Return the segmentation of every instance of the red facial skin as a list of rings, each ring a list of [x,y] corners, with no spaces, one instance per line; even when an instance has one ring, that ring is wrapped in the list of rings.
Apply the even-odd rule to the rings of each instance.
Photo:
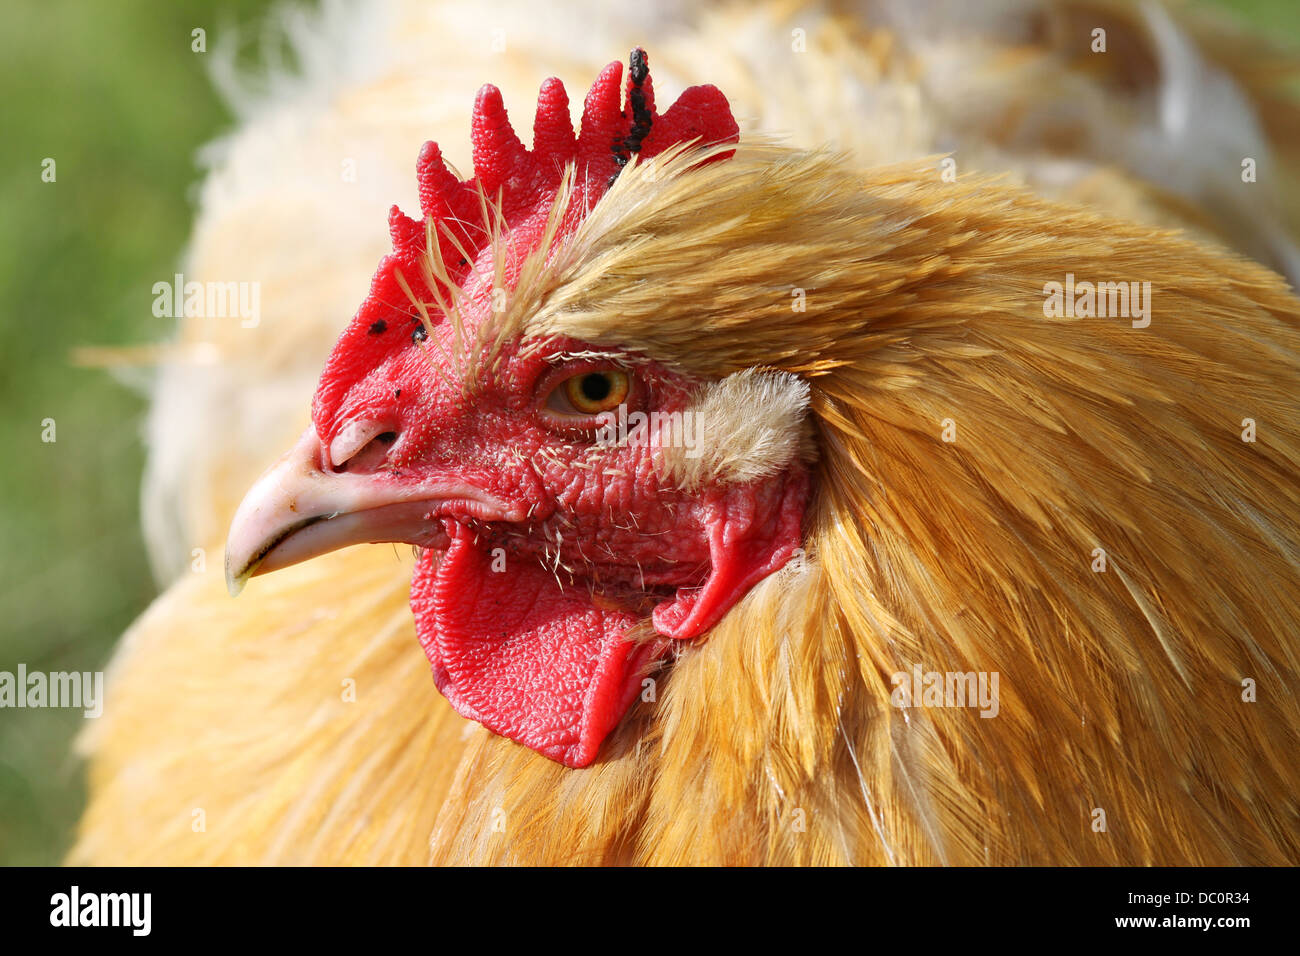
[[[783,565],[797,547],[810,478],[800,463],[765,480],[682,491],[667,474],[657,441],[598,446],[595,419],[557,413],[549,398],[571,376],[619,367],[614,360],[572,357],[601,348],[561,338],[521,352],[518,342],[501,342],[499,363],[475,370],[464,341],[474,341],[493,306],[494,250],[483,238],[480,192],[498,195],[506,232],[503,286],[513,289],[518,262],[538,246],[565,163],[577,167],[577,190],[560,230],[561,242],[596,202],[633,151],[645,159],[679,142],[734,142],[738,130],[723,96],[713,87],[690,88],[664,115],[658,115],[643,53],[634,51],[625,110],[619,107],[620,64],[607,66],[586,98],[581,135],[574,137],[563,87],[553,79],[541,87],[531,152],[516,138],[494,87],[479,92],[473,123],[475,180],[461,184],[443,165],[436,145],[426,143],[417,165],[424,220],[435,222],[441,260],[459,293],[462,339],[429,303],[449,300],[449,289],[425,286],[426,223],[391,212],[394,252],[381,263],[366,302],[333,349],[313,402],[314,439],[310,433],[246,498],[232,528],[227,572],[236,585],[265,562],[267,570],[316,553],[303,533],[292,558],[289,540],[309,517],[322,538],[345,526],[352,540],[401,540],[423,547],[410,592],[418,633],[438,687],[459,713],[571,767],[587,766],[640,691],[644,673],[677,642],[700,638],[757,582]],[[704,384],[632,355],[628,411],[682,412]],[[385,434],[342,463],[331,462],[330,448],[357,421]],[[398,509],[360,510],[337,522],[333,488],[343,488],[362,509],[397,501]],[[320,513],[299,515],[293,502],[311,500]],[[414,301],[431,311],[432,329],[425,329]],[[445,489],[422,507],[419,489]],[[704,425],[703,442],[726,440]],[[370,521],[370,537],[354,537]]]
[[[639,694],[646,668],[676,641],[699,637],[754,583],[785,563],[797,545],[809,478],[801,466],[762,482],[682,492],[665,474],[655,442],[603,447],[595,443],[595,419],[565,419],[547,408],[548,398],[568,377],[615,366],[588,359],[548,362],[545,356],[590,351],[583,343],[556,339],[532,358],[506,354],[495,376],[480,371],[478,387],[467,400],[456,370],[439,349],[453,348],[451,330],[442,323],[428,342],[399,346],[389,359],[354,383],[334,409],[318,409],[315,425],[324,447],[352,420],[381,421],[397,440],[359,457],[366,471],[392,483],[462,482],[480,489],[520,520],[481,520],[470,515],[430,511],[424,533],[410,535],[425,545],[413,581],[411,598],[419,635],[440,690],[461,714],[571,767],[585,766],[595,759],[600,743]],[[633,365],[629,410],[682,411],[694,384],[652,362]],[[637,644],[626,639],[628,630],[649,616],[655,628]],[[407,326],[379,334],[408,339]]]

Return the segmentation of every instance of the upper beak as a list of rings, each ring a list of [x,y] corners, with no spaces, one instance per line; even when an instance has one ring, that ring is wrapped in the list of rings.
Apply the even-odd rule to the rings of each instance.
[[[444,537],[441,521],[433,520],[451,512],[486,520],[518,520],[512,509],[476,487],[456,480],[414,482],[398,480],[388,471],[354,474],[324,466],[322,445],[314,427],[309,427],[291,450],[253,485],[237,510],[228,535],[225,566],[228,589],[236,596],[251,576],[277,570],[353,544],[372,542],[403,542],[425,546]]]

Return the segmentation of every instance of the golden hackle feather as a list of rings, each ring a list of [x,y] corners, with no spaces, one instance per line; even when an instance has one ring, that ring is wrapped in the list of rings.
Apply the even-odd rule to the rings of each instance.
[[[898,20],[780,5],[710,11],[651,51],[657,74],[719,84],[742,115],[742,144],[762,143],[750,129],[793,130],[793,147],[746,145],[730,162],[688,171],[690,156],[628,168],[573,242],[525,265],[487,350],[557,332],[644,354],[706,378],[757,366],[806,376],[819,461],[803,561],[762,582],[700,643],[656,675],[656,700],[637,703],[592,768],[573,772],[457,717],[433,688],[406,604],[410,562],[386,546],[352,549],[262,578],[231,602],[216,574],[184,574],[131,629],[114,663],[105,714],[86,735],[92,797],[72,860],[99,863],[1114,863],[1298,862],[1297,782],[1300,590],[1297,398],[1300,305],[1276,274],[1192,237],[1215,237],[1267,259],[1275,247],[1240,223],[1168,193],[1150,172],[1098,154],[1088,131],[1124,91],[1155,83],[1153,70],[1116,78],[1123,59],[1079,62],[1062,54],[1060,24],[1110,10],[1111,34],[1150,52],[1151,39],[1124,4],[1032,4],[1020,33],[970,27],[955,45]],[[318,366],[384,248],[383,194],[364,217],[356,189],[323,182],[241,204],[205,203],[188,272],[225,278],[267,261],[261,333],[184,322],[181,344],[213,345],[223,357],[207,379],[178,364],[199,417],[174,430],[156,412],[154,486],[182,516],[167,548],[215,552],[240,492],[302,426]],[[226,181],[261,156],[254,183],[273,183],[274,157],[349,155],[358,142],[383,142],[405,178],[421,137],[459,144],[473,86],[491,78],[518,104],[552,71],[580,90],[599,64],[562,50],[440,66],[458,97],[426,107],[429,38],[489,28],[459,7],[398,7],[388,35],[411,43],[413,57],[314,114],[301,148],[256,124],[233,148]],[[1043,283],[1078,280],[1152,282],[1150,328],[1119,318],[1046,318]],[[892,674],[921,670],[999,672],[1000,712],[891,706]],[[1228,35],[1189,34],[1262,108],[1282,98]],[[963,135],[958,167],[1006,173],[942,180],[936,129]],[[1081,105],[1051,129],[1015,132],[1004,116],[1039,115],[1055,95]],[[780,64],[748,55],[755,41],[788,48],[789,27],[806,23],[810,53]],[[967,111],[960,88],[942,85],[946,58],[980,67],[962,76],[990,108]],[[230,436],[218,459],[192,456],[194,432]],[[1034,197],[1017,183],[1125,216],[1129,222]],[[1081,168],[1063,181],[1041,151],[1054,145]],[[1241,441],[1244,418],[1257,422],[1257,441]],[[1242,701],[1244,678],[1256,681],[1258,700]],[[320,264],[290,254],[311,247]]]
[[[486,740],[435,831],[436,861],[730,862],[983,863],[1284,863],[1300,852],[1297,623],[1300,619],[1300,433],[1296,427],[1300,305],[1276,276],[1250,263],[1171,236],[1043,201],[994,183],[943,184],[930,164],[858,174],[819,156],[777,158],[762,150],[705,170],[623,184],[574,242],[574,274],[557,268],[554,289],[536,294],[534,329],[627,346],[708,376],[761,364],[809,373],[821,455],[806,569],[764,581],[707,639],[674,663],[664,696],[619,730],[608,765],[580,775],[539,765],[506,741]],[[1043,283],[1067,274],[1152,280],[1152,326],[1135,329],[1127,318],[1044,318]],[[891,707],[892,674],[922,671],[999,673],[1000,713]],[[789,289],[807,283],[807,311],[792,312]],[[1242,441],[1242,418],[1257,420],[1258,441]],[[1259,700],[1243,701],[1243,679],[1258,683]],[[1106,811],[1107,831],[1092,832],[1095,808]],[[941,439],[945,418],[956,422],[956,442]],[[1107,551],[1107,570],[1094,571],[1096,547]]]
[[[72,862],[215,864],[416,864],[427,857],[427,838],[455,768],[444,757],[460,748],[467,724],[429,689],[428,667],[415,642],[407,602],[411,563],[388,548],[346,550],[269,578],[251,602],[231,600],[217,574],[187,576],[133,626],[109,675],[115,705],[83,741],[101,755],[91,767],[90,785],[97,797],[87,811]]]

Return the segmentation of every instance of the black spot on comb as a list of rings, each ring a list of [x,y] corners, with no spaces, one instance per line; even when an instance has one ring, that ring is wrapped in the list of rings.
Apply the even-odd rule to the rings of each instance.
[[[378,335],[383,333],[387,330],[387,325],[386,321],[381,319],[376,321],[369,326],[368,334],[373,335]]]
[[[653,116],[647,104],[643,85],[648,76],[648,60],[644,51],[638,47],[631,52],[629,63],[629,74],[632,84],[629,94],[629,105],[632,115],[632,124],[626,137],[616,138],[611,144],[611,150],[617,169],[606,187],[612,186],[618,175],[630,160],[631,156],[638,153],[651,130]]]
[[[421,325],[412,332],[412,343],[418,343],[427,339],[428,334],[426,329]]]
[[[630,76],[635,87],[641,87],[648,75],[648,60],[643,49],[638,47],[631,51],[629,64],[630,68]]]
[[[638,153],[645,138],[650,133],[653,117],[646,103],[645,93],[642,86],[648,76],[648,62],[644,50],[637,48],[632,51],[629,64],[632,87],[629,93],[629,104],[632,110],[633,124],[623,144],[626,151],[631,154]]]

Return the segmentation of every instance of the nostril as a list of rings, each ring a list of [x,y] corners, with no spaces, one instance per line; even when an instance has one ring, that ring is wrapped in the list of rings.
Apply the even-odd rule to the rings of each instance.
[[[368,421],[357,421],[345,425],[331,442],[328,453],[331,465],[335,471],[350,470],[371,470],[380,466],[386,458],[388,447],[396,442],[398,435],[396,431],[385,430],[387,423]]]

